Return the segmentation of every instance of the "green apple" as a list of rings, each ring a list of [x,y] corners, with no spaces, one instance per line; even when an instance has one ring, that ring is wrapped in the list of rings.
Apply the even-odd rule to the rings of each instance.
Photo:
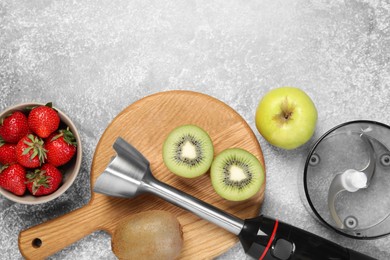
[[[312,136],[316,128],[317,116],[317,110],[312,100],[305,92],[298,88],[292,87],[282,87],[268,91],[260,101],[256,111],[255,119],[257,128],[260,133],[270,144],[287,150],[294,149],[306,143]]]

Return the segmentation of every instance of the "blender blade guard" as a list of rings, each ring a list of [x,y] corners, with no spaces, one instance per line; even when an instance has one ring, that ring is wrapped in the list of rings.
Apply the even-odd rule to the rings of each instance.
[[[94,187],[94,191],[98,193],[102,193],[110,196],[128,198],[135,196],[142,191],[142,183],[145,176],[150,175],[149,164],[148,160],[135,148],[124,140],[119,137],[114,144],[113,147],[117,154],[117,156],[113,157],[105,170],[97,180]]]

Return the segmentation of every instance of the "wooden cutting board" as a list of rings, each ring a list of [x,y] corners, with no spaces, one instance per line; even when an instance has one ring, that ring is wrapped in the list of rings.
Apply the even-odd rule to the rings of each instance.
[[[91,191],[97,178],[104,170],[115,153],[112,146],[117,137],[122,137],[138,149],[150,162],[152,172],[156,178],[162,181],[243,219],[257,216],[264,196],[265,183],[256,196],[244,202],[230,202],[219,197],[213,190],[208,173],[196,179],[186,179],[178,177],[169,172],[162,160],[162,144],[168,133],[176,127],[185,124],[195,124],[206,130],[212,139],[215,149],[215,155],[227,148],[237,147],[245,149],[254,154],[264,166],[264,161],[261,149],[257,139],[251,129],[242,117],[231,108],[219,100],[200,93],[187,91],[167,91],[148,96],[130,105],[115,118],[104,132],[96,148],[91,169]],[[191,213],[174,206],[152,195],[147,194],[131,199],[122,199],[110,197],[92,192],[91,199],[87,205],[62,216],[21,232],[19,236],[19,247],[23,256],[28,259],[42,259],[66,247],[97,230],[105,230],[112,235],[117,224],[122,218],[135,213],[148,210],[157,209],[169,211],[176,215],[183,228],[184,246],[180,259],[210,259],[221,254],[238,242],[237,237],[218,227],[199,218]]]

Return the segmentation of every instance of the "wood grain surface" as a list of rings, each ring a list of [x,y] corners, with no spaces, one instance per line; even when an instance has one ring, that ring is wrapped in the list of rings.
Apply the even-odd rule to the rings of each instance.
[[[242,117],[231,108],[222,102],[205,94],[187,91],[169,91],[155,94],[146,97],[132,104],[125,109],[112,121],[103,134],[96,148],[91,169],[91,190],[97,178],[105,169],[111,157],[116,154],[112,147],[117,137],[121,137],[134,146],[150,161],[152,173],[159,180],[186,192],[217,207],[243,219],[257,216],[264,196],[265,183],[257,195],[244,202],[230,202],[219,197],[213,190],[208,173],[195,179],[186,179],[178,177],[168,171],[162,160],[162,144],[168,133],[176,127],[185,124],[195,124],[206,130],[212,139],[215,149],[215,155],[227,148],[237,147],[245,149],[254,154],[264,166],[264,161],[261,149],[256,137]],[[92,192],[90,203],[81,208],[54,219],[21,232],[19,236],[19,247],[23,256],[28,259],[43,259],[68,246],[80,239],[97,230],[105,230],[112,235],[118,222],[128,215],[147,210],[156,209],[170,211],[177,217],[183,228],[184,246],[180,259],[210,259],[221,254],[238,242],[238,237],[184,210],[174,206],[152,195],[146,194],[130,199],[122,199],[110,197]],[[37,242],[41,241],[41,245],[37,247]]]

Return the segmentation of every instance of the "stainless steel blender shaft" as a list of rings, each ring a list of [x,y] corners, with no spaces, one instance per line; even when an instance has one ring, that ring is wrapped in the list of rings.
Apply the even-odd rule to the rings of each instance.
[[[159,181],[150,175],[148,175],[148,181],[143,183],[145,190],[160,197],[169,202],[175,205],[185,209],[193,213],[201,218],[221,227],[230,232],[236,235],[240,233],[244,225],[244,221],[217,208],[200,200],[170,186]]]
[[[121,138],[118,138],[113,146],[118,155],[111,160],[105,171],[100,175],[95,184],[94,189],[95,192],[113,196],[129,198],[134,197],[142,193],[151,193],[158,196],[167,201],[175,205],[183,208],[208,221],[227,230],[236,235],[240,233],[244,225],[244,221],[217,208],[170,186],[161,182],[154,178],[150,170],[149,163],[146,158],[133,147]]]

